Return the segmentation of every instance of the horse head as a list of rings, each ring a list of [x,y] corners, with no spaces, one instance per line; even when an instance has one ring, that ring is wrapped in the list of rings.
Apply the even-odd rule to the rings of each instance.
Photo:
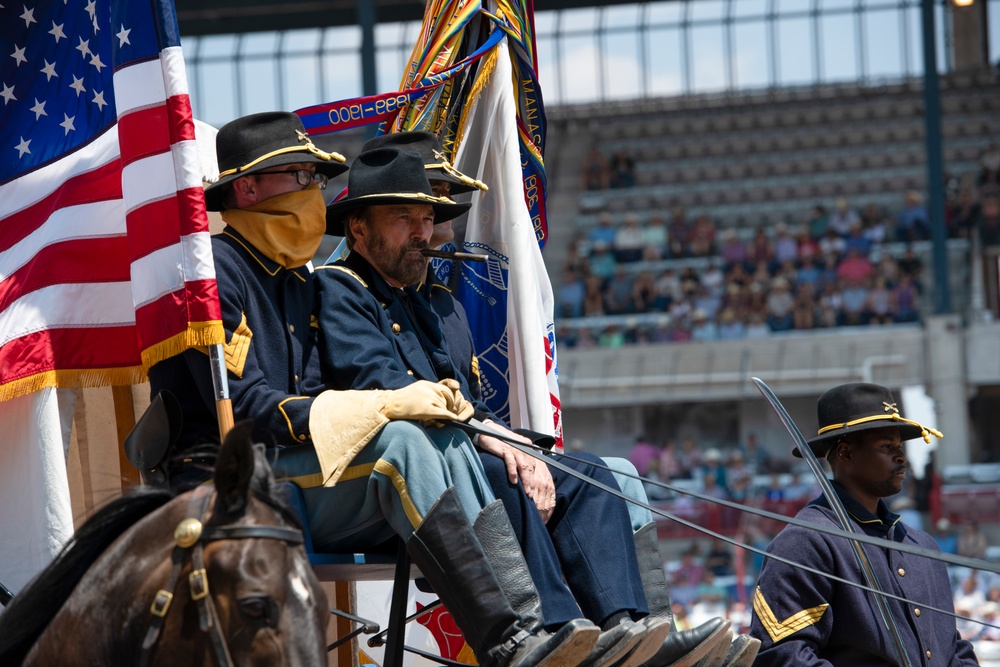
[[[214,486],[206,485],[174,498],[151,490],[118,499],[89,519],[50,567],[38,576],[0,617],[0,665],[51,665],[135,664],[140,666],[193,665],[268,665],[298,667],[326,664],[325,631],[329,616],[327,599],[307,560],[298,523],[279,497],[262,446],[251,443],[249,423],[238,424],[221,445],[216,464]]]

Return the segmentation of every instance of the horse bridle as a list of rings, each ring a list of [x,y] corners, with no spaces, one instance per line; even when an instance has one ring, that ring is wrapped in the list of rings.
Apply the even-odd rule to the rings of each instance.
[[[210,594],[203,554],[204,543],[223,540],[254,539],[271,539],[283,541],[292,546],[303,544],[304,540],[302,531],[295,528],[272,525],[239,525],[205,526],[202,520],[215,490],[204,485],[194,490],[189,500],[187,515],[176,527],[174,533],[175,546],[171,555],[172,567],[165,586],[156,592],[150,609],[151,617],[142,644],[139,662],[140,667],[146,667],[151,659],[173,599],[175,590],[188,553],[191,554],[192,569],[188,576],[191,598],[197,604],[200,629],[208,634],[217,665],[221,667],[233,667],[233,662],[221,628],[215,605]]]

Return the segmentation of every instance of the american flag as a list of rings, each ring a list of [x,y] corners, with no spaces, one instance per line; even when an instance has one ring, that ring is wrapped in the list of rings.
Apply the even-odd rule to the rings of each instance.
[[[224,343],[193,122],[174,8],[170,0],[0,0],[0,327],[0,401],[51,386],[91,386],[140,382],[151,364],[196,345]]]

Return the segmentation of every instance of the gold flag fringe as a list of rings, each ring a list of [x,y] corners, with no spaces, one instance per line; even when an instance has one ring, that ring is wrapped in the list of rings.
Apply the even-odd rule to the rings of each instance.
[[[147,382],[147,369],[158,362],[181,353],[191,347],[224,344],[225,336],[221,321],[190,323],[188,330],[148,348],[141,353],[143,365],[96,369],[63,369],[46,371],[0,384],[0,402],[11,400],[51,387],[62,388],[90,388],[106,386],[124,386]]]
[[[212,345],[225,344],[225,335],[221,321],[209,321],[207,322],[192,322],[186,331],[176,335],[149,347],[142,351],[141,357],[144,367],[148,369],[159,362],[182,353],[191,347],[206,347]]]

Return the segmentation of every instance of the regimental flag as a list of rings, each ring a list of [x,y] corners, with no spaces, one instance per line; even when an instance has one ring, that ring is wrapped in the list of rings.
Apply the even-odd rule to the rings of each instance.
[[[210,345],[224,342],[193,123],[175,13],[170,0],[66,0],[59,2],[32,0],[0,1],[0,110],[0,401],[44,388],[142,382],[145,368],[192,345]]]

